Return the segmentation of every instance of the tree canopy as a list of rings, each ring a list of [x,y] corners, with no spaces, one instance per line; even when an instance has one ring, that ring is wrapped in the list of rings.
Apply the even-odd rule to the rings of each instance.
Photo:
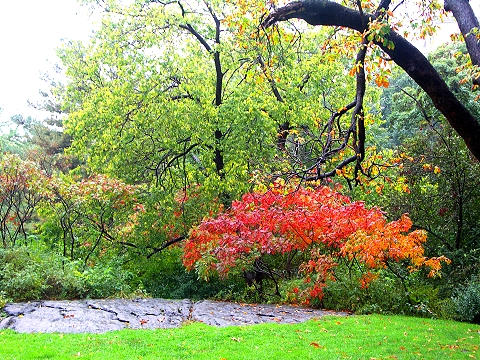
[[[209,184],[226,203],[249,188],[238,187],[261,167],[263,173],[316,180],[334,176],[349,164],[354,166],[354,178],[361,174],[369,175],[366,149],[374,133],[376,112],[364,98],[375,96],[370,84],[387,87],[393,62],[400,66],[422,88],[460,136],[476,158],[480,158],[480,125],[476,116],[455,95],[427,58],[407,40],[405,18],[410,19],[413,36],[424,37],[434,32],[433,21],[451,11],[459,23],[471,58],[466,61],[469,77],[475,83],[478,76],[476,19],[468,1],[446,2],[444,8],[436,1],[348,1],[309,0],[290,3],[280,8],[273,0],[263,4],[256,1],[180,1],[174,2],[142,1],[125,5],[120,1],[85,1],[104,10],[102,27],[94,36],[90,44],[72,43],[58,52],[69,75],[69,85],[63,93],[65,104],[72,112],[66,125],[74,139],[73,148],[84,156],[93,170],[101,166],[117,176],[136,181],[154,178],[156,183],[166,185],[168,176],[178,189],[190,182]],[[295,18],[304,19],[308,24],[325,26],[325,30],[305,29],[297,23],[275,26],[279,22]]]
[[[340,134],[348,132],[347,138],[355,136],[356,130],[347,114],[353,108],[342,101],[355,93],[355,80],[352,76],[332,87],[330,81],[350,70],[347,58],[331,54],[325,63],[325,51],[317,40],[332,36],[325,32],[303,33],[293,28],[266,34],[259,26],[258,18],[268,9],[258,2],[236,4],[222,1],[168,2],[143,1],[128,5],[112,1],[105,5],[102,25],[89,44],[73,42],[58,51],[69,81],[58,93],[69,114],[64,126],[73,139],[70,151],[86,161],[90,170],[105,173],[131,182],[147,184],[162,196],[175,196],[179,190],[187,194],[200,185],[207,202],[228,205],[231,200],[250,190],[259,176],[273,177],[281,175],[309,177],[319,165],[311,160],[322,154],[322,177],[329,177],[346,164],[343,158],[333,159],[334,154],[344,150],[352,157],[351,145]],[[369,99],[378,98],[380,92],[373,90],[365,95]],[[367,123],[373,124],[373,118],[367,116]]]

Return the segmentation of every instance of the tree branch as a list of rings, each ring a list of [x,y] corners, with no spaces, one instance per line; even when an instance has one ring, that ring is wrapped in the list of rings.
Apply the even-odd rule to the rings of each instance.
[[[208,52],[211,52],[212,50],[211,46],[210,46],[202,36],[189,24],[180,24],[179,27],[186,30],[192,34],[202,45]]]
[[[261,67],[263,73],[268,81],[273,93],[278,102],[284,103],[284,100],[277,87],[275,81],[269,73],[268,75],[268,70],[264,61],[263,60],[261,55],[257,56],[257,60]]]
[[[181,241],[187,238],[185,237],[187,236],[181,236],[167,241],[162,244],[163,245],[157,248],[152,248],[152,252],[151,253],[147,255],[147,259],[151,258],[154,255],[162,251],[168,247]]]

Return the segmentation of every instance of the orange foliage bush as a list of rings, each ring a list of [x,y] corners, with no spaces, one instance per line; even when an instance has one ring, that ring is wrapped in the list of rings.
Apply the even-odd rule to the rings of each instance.
[[[450,261],[444,257],[434,258],[425,258],[422,244],[426,241],[426,232],[419,230],[409,232],[412,222],[406,214],[397,221],[387,222],[381,210],[376,207],[368,209],[363,202],[354,201],[327,186],[311,187],[287,185],[278,181],[265,191],[261,191],[245,194],[241,201],[236,201],[228,211],[219,213],[216,217],[206,219],[193,229],[184,248],[184,265],[190,270],[200,265],[206,275],[214,270],[224,277],[235,267],[253,263],[257,259],[266,254],[283,254],[294,251],[309,252],[309,260],[303,263],[298,270],[305,275],[305,282],[309,286],[302,292],[296,287],[293,292],[298,299],[307,303],[314,298],[321,299],[327,279],[334,279],[333,270],[337,265],[336,259],[356,260],[365,264],[368,269],[384,269],[389,261],[410,261],[410,271],[415,271],[424,266],[428,266],[432,277],[441,267],[441,261]],[[363,288],[367,286],[376,277],[369,272],[361,278]]]

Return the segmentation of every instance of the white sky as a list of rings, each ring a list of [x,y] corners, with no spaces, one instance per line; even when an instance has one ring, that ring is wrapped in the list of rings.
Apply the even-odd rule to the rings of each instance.
[[[27,105],[27,100],[40,100],[38,93],[39,89],[47,89],[44,82],[40,80],[41,73],[52,72],[53,66],[57,61],[54,49],[61,45],[63,39],[87,39],[92,32],[93,26],[86,8],[79,5],[76,0],[0,0],[0,106],[3,110],[0,114],[0,124],[8,121],[14,114],[21,114],[27,116],[38,117],[38,113]]]

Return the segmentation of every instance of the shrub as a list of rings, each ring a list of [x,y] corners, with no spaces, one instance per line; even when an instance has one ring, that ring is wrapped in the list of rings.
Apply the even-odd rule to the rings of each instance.
[[[367,208],[363,202],[353,201],[335,190],[325,186],[305,187],[278,180],[269,186],[244,195],[241,201],[234,201],[231,208],[203,221],[192,230],[184,248],[183,262],[187,269],[195,269],[200,276],[207,278],[213,274],[223,277],[228,274],[258,269],[275,283],[275,295],[281,295],[282,289],[278,286],[276,277],[289,278],[298,273],[304,277],[306,286],[288,289],[296,294],[296,300],[310,306],[322,300],[327,281],[333,279],[338,262],[346,262],[353,266],[360,264],[366,271],[359,276],[362,287],[376,277],[375,272],[388,268],[395,276],[402,278],[398,271],[416,272],[425,267],[430,269],[428,276],[433,277],[441,269],[441,262],[451,263],[445,256],[425,258],[422,244],[426,241],[426,232],[422,230],[410,231],[413,223],[405,213],[398,221],[388,221],[383,212],[378,208]],[[287,255],[284,261],[273,267],[263,259],[272,255]],[[307,257],[299,266],[292,268],[290,260],[300,253]]]
[[[336,278],[332,281],[328,281],[324,291],[325,295],[319,306],[334,310],[348,310],[360,314],[378,313],[383,314],[399,314],[426,317],[443,318],[453,318],[452,300],[439,297],[439,288],[429,283],[429,279],[425,279],[423,275],[418,273],[408,274],[403,279],[392,275],[391,271],[384,270],[377,272],[375,277],[367,282],[358,280],[366,270],[351,268],[342,263],[336,270]]]
[[[477,324],[480,324],[480,276],[474,276],[469,283],[461,288],[453,299],[456,307],[457,316],[458,320],[470,322]]]
[[[238,294],[243,291],[245,287],[244,282],[239,282],[232,279],[225,281],[221,281],[217,278],[213,277],[208,281],[199,278],[195,272],[187,272],[182,263],[182,249],[173,247],[165,250],[151,259],[146,259],[138,258],[128,269],[139,276],[134,281],[132,287],[142,286],[148,294],[154,297],[172,299],[182,299],[186,298],[197,300],[208,298],[213,298],[222,299],[227,297],[231,300],[236,299]]]
[[[398,278],[393,277],[386,271],[380,272],[376,278],[371,280],[366,284],[358,280],[361,276],[362,272],[361,270],[354,271],[345,266],[337,269],[335,281],[328,281],[324,291],[325,295],[321,305],[326,308],[334,310],[348,310],[360,314],[380,313],[381,314],[404,314],[409,312],[409,300],[406,292],[401,282]]]
[[[102,264],[82,269],[82,263],[63,258],[44,247],[30,247],[32,248],[18,247],[10,249],[0,249],[0,301],[24,301],[46,299],[102,298],[106,297],[128,295],[131,291],[128,284],[132,275],[120,267],[119,263]]]

